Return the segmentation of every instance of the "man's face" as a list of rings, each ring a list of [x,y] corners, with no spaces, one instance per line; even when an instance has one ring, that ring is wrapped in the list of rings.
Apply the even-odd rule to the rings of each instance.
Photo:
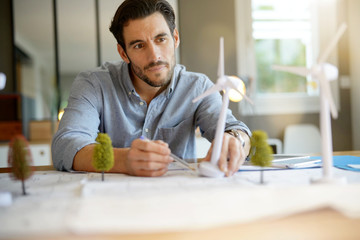
[[[131,64],[131,69],[135,77],[134,81],[142,80],[152,87],[161,87],[167,85],[172,76],[175,64],[175,49],[178,45],[179,39],[177,30],[174,31],[174,39],[172,36],[169,28],[163,16],[159,13],[155,13],[143,19],[130,20],[128,25],[124,26],[123,32],[126,49],[126,53],[118,44],[118,50],[124,61]]]

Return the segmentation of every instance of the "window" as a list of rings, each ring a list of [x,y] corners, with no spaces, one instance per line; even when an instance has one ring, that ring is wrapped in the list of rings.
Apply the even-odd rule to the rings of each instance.
[[[305,0],[301,1],[286,1],[252,0],[252,8],[253,30],[252,34],[254,41],[257,80],[256,91],[259,93],[277,93],[292,92],[307,93],[307,79],[296,75],[284,72],[273,71],[271,67],[273,64],[299,66],[311,66],[312,59],[311,42],[311,24],[309,3]]]
[[[316,1],[304,0],[300,1],[294,0],[245,0],[243,1],[235,1],[238,50],[238,74],[251,80],[247,83],[248,92],[255,103],[254,108],[243,101],[240,105],[240,110],[244,115],[255,114],[281,114],[315,112],[319,112],[319,89],[312,82],[311,77],[303,77],[289,73],[272,70],[272,65],[304,66],[310,68],[315,62],[322,44],[326,45],[330,40],[331,34],[335,32],[337,26],[335,14],[336,0],[327,1],[323,0]]]

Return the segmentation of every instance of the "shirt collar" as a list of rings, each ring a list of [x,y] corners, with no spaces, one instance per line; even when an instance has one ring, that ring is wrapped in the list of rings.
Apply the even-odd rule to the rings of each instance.
[[[173,92],[175,88],[176,84],[178,80],[177,75],[178,77],[178,65],[176,64],[174,68],[174,69],[173,73],[172,78],[169,85],[165,91],[166,91],[166,95],[169,97]]]
[[[129,64],[123,61],[122,64],[122,80],[125,86],[126,90],[129,94],[130,95],[132,93],[136,93],[135,89],[131,80],[129,69]]]

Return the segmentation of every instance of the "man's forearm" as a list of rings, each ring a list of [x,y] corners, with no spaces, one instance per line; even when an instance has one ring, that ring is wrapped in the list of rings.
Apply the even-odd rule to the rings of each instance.
[[[97,172],[96,171],[92,164],[93,154],[95,144],[90,144],[78,151],[74,158],[73,165],[73,169],[76,171]],[[126,159],[129,149],[130,148],[114,148],[114,164],[113,168],[108,171],[109,172],[126,173],[125,159]]]

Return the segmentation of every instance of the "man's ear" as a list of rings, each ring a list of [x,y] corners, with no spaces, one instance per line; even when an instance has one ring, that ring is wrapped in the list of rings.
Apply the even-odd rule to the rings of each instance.
[[[119,54],[123,60],[124,61],[127,63],[130,63],[130,61],[125,51],[120,44],[117,44],[117,50]]]
[[[175,28],[174,31],[173,35],[174,39],[175,48],[177,48],[179,46],[180,42],[180,38],[178,30]]]

